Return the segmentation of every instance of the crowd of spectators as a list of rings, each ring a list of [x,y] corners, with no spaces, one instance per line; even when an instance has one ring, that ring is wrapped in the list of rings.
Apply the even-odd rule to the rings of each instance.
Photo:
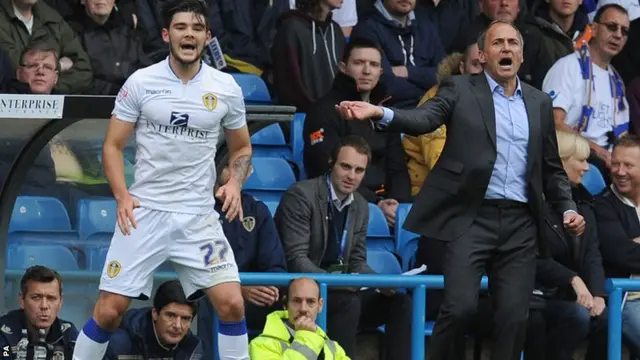
[[[244,220],[221,220],[241,272],[374,273],[367,263],[366,233],[370,203],[380,208],[391,229],[395,229],[398,204],[412,202],[445,148],[447,130],[444,125],[433,133],[413,136],[379,132],[371,122],[347,122],[340,117],[333,106],[343,100],[361,100],[405,109],[418,106],[436,95],[439,81],[451,75],[471,76],[482,72],[483,56],[476,43],[478,34],[495,19],[512,23],[520,30],[524,44],[524,61],[518,79],[546,92],[552,99],[560,156],[573,189],[574,198],[587,222],[586,234],[576,239],[562,230],[562,217],[548,207],[544,227],[538,232],[549,247],[537,262],[536,289],[532,298],[525,358],[570,360],[574,351],[589,337],[588,359],[603,359],[606,346],[606,306],[605,277],[640,277],[640,48],[640,6],[632,1],[516,0],[205,0],[209,7],[209,26],[215,39],[204,54],[205,61],[223,71],[258,75],[267,83],[276,104],[292,105],[305,114],[303,165],[309,179],[298,182],[285,193],[273,217],[264,203],[247,194],[243,195]],[[131,73],[167,56],[169,48],[162,40],[162,0],[0,0],[0,93],[116,95]],[[121,341],[112,341],[121,353],[109,352],[111,358],[146,350],[158,355],[200,352],[209,358],[213,350],[211,341],[200,341],[188,330],[197,312],[200,339],[211,339],[210,305],[188,303],[175,283],[162,285],[151,309],[131,310],[122,325]],[[382,358],[410,359],[411,296],[388,289],[366,290],[334,289],[323,303],[328,313],[327,334],[349,358],[356,358],[356,333],[386,324]],[[45,341],[66,354],[76,327],[56,317],[61,304],[62,281],[56,271],[40,267],[28,269],[20,289],[21,309],[1,317],[3,342],[15,347],[21,339],[19,327],[28,327],[30,340],[38,342],[37,328],[53,328]],[[243,286],[248,326],[254,330],[286,331],[268,326],[271,320],[290,316],[280,310],[287,290],[269,286]],[[625,344],[633,354],[640,356],[640,293],[628,293],[625,299],[623,329]],[[441,274],[444,243],[421,237],[415,256],[415,265],[426,264],[429,274]],[[51,185],[51,158],[42,154],[35,162],[32,188]],[[592,194],[580,184],[591,163],[601,172],[608,186],[601,194]],[[478,314],[470,324],[471,333],[487,332],[486,314],[491,312],[490,294],[482,293]],[[427,320],[435,320],[442,292],[429,291]],[[224,67],[213,59],[214,51],[224,53]],[[225,171],[218,181],[225,183]]]

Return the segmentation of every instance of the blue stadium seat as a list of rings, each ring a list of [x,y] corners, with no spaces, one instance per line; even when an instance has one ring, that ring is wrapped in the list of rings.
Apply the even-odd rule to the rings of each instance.
[[[232,75],[235,80],[242,89],[244,98],[246,104],[267,104],[271,103],[271,98],[267,87],[265,83],[261,78],[254,74],[232,73]]]
[[[40,246],[49,245],[74,246],[79,244],[79,237],[77,232],[73,231],[15,231],[8,234],[8,245],[17,245],[21,244],[30,245],[36,245]]]
[[[270,200],[266,200],[268,201],[263,201],[263,202],[268,208],[272,216],[275,216],[276,211],[279,204],[279,202],[278,201]]]
[[[115,199],[82,199],[77,202],[77,227],[81,240],[85,240],[91,235],[98,233],[110,233],[114,232],[117,216],[116,212],[117,206]]]
[[[597,167],[592,164],[589,164],[589,169],[584,175],[582,180],[582,184],[589,192],[591,194],[595,196],[598,195],[605,190],[606,184],[604,179],[601,173]]]
[[[402,266],[403,271],[408,271],[415,267],[415,263],[416,259],[415,258],[418,245],[419,238],[413,238],[408,241],[404,243],[403,247],[398,250],[398,254],[400,255]]]
[[[9,232],[16,231],[71,231],[71,225],[69,217],[65,207],[58,199],[50,197],[20,196],[15,202],[9,227]]]
[[[383,250],[371,249],[367,249],[367,263],[376,273],[383,274],[398,274],[402,273],[401,267],[397,259],[394,254],[388,251]]]
[[[303,180],[307,178],[306,174],[304,170],[303,157],[304,141],[303,136],[303,132],[304,122],[306,117],[306,113],[296,113],[290,127],[290,137],[291,147],[293,155],[293,162],[298,166],[299,172],[299,179]]]
[[[251,140],[253,151],[253,157],[280,157],[288,160],[292,160],[292,151],[286,143],[284,135],[279,125],[280,124],[272,124],[260,130],[251,136]]]
[[[403,228],[404,223],[411,209],[412,205],[411,203],[401,203],[398,207],[396,213],[396,218],[395,237],[396,251],[402,255],[406,244],[411,240],[415,238],[421,236]]]
[[[296,179],[292,169],[286,160],[279,158],[254,158],[253,163],[254,171],[243,187],[245,191],[262,201],[278,201],[282,195],[290,186],[296,182]]]
[[[381,237],[389,237],[391,236],[389,228],[385,217],[381,209],[373,203],[369,203],[369,218],[367,232],[368,237],[374,236],[373,237],[383,236]]]
[[[88,270],[101,272],[103,269],[107,254],[108,250],[108,246],[93,246],[91,247],[87,247],[88,257],[88,267],[87,265]]]
[[[7,252],[7,268],[12,269],[24,269],[36,265],[43,265],[60,271],[77,270],[79,269],[77,262],[70,250],[63,246],[57,245],[25,245],[21,244],[8,247]]]
[[[396,250],[394,239],[391,234],[385,217],[380,208],[374,204],[369,203],[369,216],[367,234],[367,249],[378,250],[383,250],[391,252],[395,252]]]

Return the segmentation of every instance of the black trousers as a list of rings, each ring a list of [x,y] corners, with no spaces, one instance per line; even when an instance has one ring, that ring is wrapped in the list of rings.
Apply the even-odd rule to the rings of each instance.
[[[327,329],[329,338],[339,343],[351,359],[356,359],[356,336],[359,329],[374,329],[383,324],[386,325],[385,338],[385,355],[381,354],[380,359],[390,360],[395,359],[411,359],[411,338],[412,300],[409,295],[397,293],[391,297],[369,290],[360,292],[338,291],[330,291],[326,300],[327,306]]]
[[[480,209],[476,218],[464,235],[446,245],[443,273],[444,277],[444,295],[428,351],[431,360],[447,360],[456,358],[456,346],[465,335],[478,307],[478,300],[481,276],[486,272],[489,278],[489,289],[493,303],[494,312],[492,330],[491,360],[518,360],[525,342],[530,296],[534,287],[537,231],[535,220],[526,204],[508,201],[485,201]]]

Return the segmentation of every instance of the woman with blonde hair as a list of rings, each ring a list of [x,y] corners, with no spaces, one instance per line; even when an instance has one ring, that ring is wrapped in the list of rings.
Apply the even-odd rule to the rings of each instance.
[[[545,339],[546,347],[545,354],[532,354],[525,351],[527,359],[571,360],[574,352],[586,338],[591,337],[589,349],[586,359],[606,359],[606,338],[605,301],[605,278],[597,233],[595,217],[592,207],[593,198],[581,184],[583,176],[589,169],[587,159],[590,154],[589,144],[585,139],[569,132],[557,132],[558,152],[572,187],[572,195],[580,214],[585,218],[586,228],[582,236],[575,237],[563,230],[563,215],[547,204],[544,215],[544,222],[539,234],[545,242],[547,255],[538,259],[536,273],[536,288],[542,295],[536,296],[532,304],[533,311],[543,316],[531,316],[529,321],[545,321],[546,334],[528,334],[528,343]],[[540,350],[539,344],[525,348]],[[529,328],[540,328],[531,324]]]

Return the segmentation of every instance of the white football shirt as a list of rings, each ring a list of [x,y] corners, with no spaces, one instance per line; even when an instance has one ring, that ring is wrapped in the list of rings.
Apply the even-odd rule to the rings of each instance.
[[[140,70],[131,75],[118,94],[112,114],[120,120],[135,123],[135,133],[136,153],[134,169],[134,181],[129,190],[132,196],[139,201],[142,207],[164,211],[194,214],[204,214],[213,211],[214,201],[213,190],[216,179],[215,158],[218,138],[222,127],[229,129],[239,129],[246,125],[245,109],[242,90],[231,75],[219,71],[203,63],[200,70],[186,85],[178,78],[171,68],[168,59]]]
[[[582,115],[582,110],[586,100],[586,81],[582,78],[578,52],[574,52],[558,60],[547,73],[543,82],[542,90],[551,96],[554,108],[562,108],[566,113],[564,122],[572,129],[577,129]],[[593,111],[586,130],[581,135],[606,149],[610,146],[607,133],[613,130],[614,123],[618,125],[629,122],[629,106],[625,97],[624,102],[624,109],[619,109],[616,101],[613,97],[611,91],[609,71],[592,64],[593,79],[591,97],[591,106]]]

